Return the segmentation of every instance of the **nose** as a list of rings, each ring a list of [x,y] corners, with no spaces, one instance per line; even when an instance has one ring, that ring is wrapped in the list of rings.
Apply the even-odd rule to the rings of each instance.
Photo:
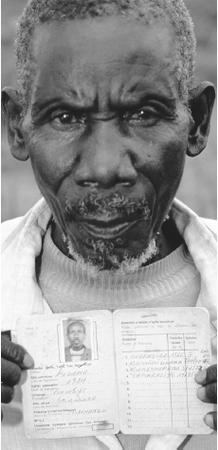
[[[96,123],[95,128],[83,141],[79,151],[77,166],[75,172],[75,179],[78,185],[83,186],[90,186],[106,188],[111,188],[118,184],[126,186],[132,186],[136,183],[137,175],[133,162],[132,157],[124,143],[122,136],[118,131],[113,123],[107,122],[103,122],[101,123]]]

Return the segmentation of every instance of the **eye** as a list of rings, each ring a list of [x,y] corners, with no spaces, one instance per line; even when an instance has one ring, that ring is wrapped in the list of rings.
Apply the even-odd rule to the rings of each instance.
[[[76,113],[75,113],[68,111],[65,111],[61,112],[55,112],[51,114],[50,121],[51,125],[55,128],[63,131],[71,128],[79,127],[86,124],[87,120],[87,118],[86,114]]]
[[[155,108],[149,107],[144,107],[140,109],[132,112],[128,112],[122,115],[123,120],[127,120],[130,124],[150,126],[154,125],[159,119],[160,118],[160,114]]]

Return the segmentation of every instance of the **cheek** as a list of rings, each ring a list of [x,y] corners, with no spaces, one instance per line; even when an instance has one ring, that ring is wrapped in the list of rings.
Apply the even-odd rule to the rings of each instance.
[[[69,173],[67,165],[63,159],[63,151],[60,152],[61,144],[58,142],[52,144],[49,140],[31,139],[28,146],[30,158],[35,178],[40,191],[46,200],[62,232],[66,233],[66,227],[64,217],[63,206],[59,200],[57,194],[59,187],[67,173]]]
[[[153,227],[155,233],[158,230],[169,209],[178,188],[183,172],[188,139],[188,135],[186,127],[175,127],[168,125],[170,126],[157,128],[155,127],[151,130],[147,130],[143,137],[141,132],[140,140],[138,135],[137,138],[137,143],[138,147],[137,158],[137,170],[142,173],[143,177],[148,177],[153,184],[156,195],[156,202]]]
[[[137,154],[137,170],[142,172],[146,176],[150,178],[154,186],[157,195],[167,189],[175,189],[178,185],[182,175],[183,171],[188,140],[188,135],[186,127],[175,127],[168,125],[169,126],[152,127],[151,129],[147,129],[146,133],[142,130],[137,134],[135,144],[138,149]]]
[[[161,166],[161,173],[163,184],[171,190],[177,189],[179,183],[184,169],[185,157],[187,145],[179,140],[174,139],[166,144],[168,145],[163,146],[163,150],[162,157],[160,162]],[[163,185],[162,188],[163,190]]]
[[[44,143],[43,148],[40,144],[32,145],[29,153],[32,166],[36,179],[41,188],[46,186],[47,188],[55,193],[57,189],[65,171],[64,165],[61,156],[57,152],[55,148],[51,148],[51,144],[49,142],[48,144]]]
[[[51,127],[45,126],[41,130],[33,131],[29,135],[27,142],[28,149],[31,162],[35,176],[41,190],[44,186],[56,194],[62,181],[71,171],[74,165],[76,158],[76,137],[68,134],[54,132]]]

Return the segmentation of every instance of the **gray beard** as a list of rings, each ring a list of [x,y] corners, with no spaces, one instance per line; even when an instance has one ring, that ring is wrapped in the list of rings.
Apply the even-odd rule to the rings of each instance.
[[[100,271],[105,269],[106,263],[109,262],[112,270],[123,275],[131,273],[136,272],[144,265],[146,264],[159,254],[160,252],[159,246],[157,244],[157,239],[153,238],[148,245],[138,256],[134,257],[130,257],[126,254],[120,262],[117,256],[106,242],[102,240],[97,240],[93,242],[93,248],[95,257],[91,257],[86,259],[75,250],[71,241],[69,237],[63,235],[63,240],[68,250],[68,256],[72,258],[82,266],[88,270],[92,276],[96,276]]]
[[[93,273],[97,273],[101,270],[115,270],[124,273],[136,272],[141,266],[151,261],[154,257],[158,255],[160,242],[157,236],[147,244],[146,236],[141,236],[140,240],[142,248],[138,247],[138,253],[132,248],[127,249],[122,237],[111,239],[107,239],[88,237],[83,239],[81,243],[85,249],[81,250],[76,240],[74,243],[74,237],[70,237],[67,233],[63,238],[64,244],[68,251],[68,256],[72,258],[84,266],[88,266]],[[110,218],[117,215],[122,217],[129,218],[134,216],[142,218],[147,224],[151,222],[152,213],[151,206],[146,198],[128,198],[121,192],[118,191],[105,195],[98,193],[88,193],[85,198],[73,203],[66,198],[64,212],[66,222],[74,221],[76,217],[85,218],[91,216],[100,217],[104,216]]]

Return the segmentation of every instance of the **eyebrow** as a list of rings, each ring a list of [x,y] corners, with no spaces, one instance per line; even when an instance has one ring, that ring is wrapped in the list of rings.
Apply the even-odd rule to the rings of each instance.
[[[65,106],[72,109],[76,111],[86,110],[90,110],[97,105],[97,98],[96,91],[91,86],[89,87],[82,82],[82,84],[69,85],[65,84],[65,86],[56,86],[56,92],[47,92],[38,85],[32,105],[32,115],[35,116],[39,114],[43,110],[54,108],[59,105]]]
[[[84,104],[80,101],[75,101],[75,99],[71,99],[69,96],[66,98],[61,96],[57,96],[59,97],[55,97],[46,99],[40,99],[33,102],[32,107],[31,115],[34,120],[39,114],[43,113],[47,113],[45,112],[60,107],[65,107],[72,110],[76,112],[89,112],[96,111],[97,109],[97,99],[98,98],[94,99],[94,102],[87,99],[89,101],[84,101]]]
[[[124,94],[118,91],[116,96],[109,97],[108,102],[108,109],[114,111],[121,111],[128,110],[130,111],[143,106],[150,101],[156,101],[163,104],[172,111],[176,109],[176,97],[165,95],[161,92],[150,90],[150,92],[145,93],[145,89],[136,90],[133,93],[129,91]],[[64,108],[64,107],[76,113],[90,113],[99,111],[98,95],[97,92],[93,99],[83,96],[82,101],[74,97],[76,96],[64,95],[46,99],[44,98],[36,100],[32,105],[31,115],[34,122],[37,118],[41,114],[45,114],[46,112],[59,107]]]
[[[114,104],[119,104],[120,107],[129,108],[133,108],[142,106],[150,100],[155,100],[161,102],[170,108],[175,108],[176,104],[177,96],[168,80],[160,76],[160,80],[157,79],[152,81],[148,80],[141,75],[126,80],[118,86],[117,86],[112,94],[111,103]],[[154,87],[154,81],[156,81],[156,85]]]
[[[156,93],[154,93],[150,92],[152,93],[143,94],[130,98],[131,97],[124,98],[121,100],[116,101],[111,107],[115,106],[115,109],[121,109],[119,110],[126,109],[130,110],[132,109],[139,108],[143,106],[150,101],[155,101],[163,104],[170,109],[175,109],[176,107],[176,98],[172,96],[170,97],[162,94]]]

